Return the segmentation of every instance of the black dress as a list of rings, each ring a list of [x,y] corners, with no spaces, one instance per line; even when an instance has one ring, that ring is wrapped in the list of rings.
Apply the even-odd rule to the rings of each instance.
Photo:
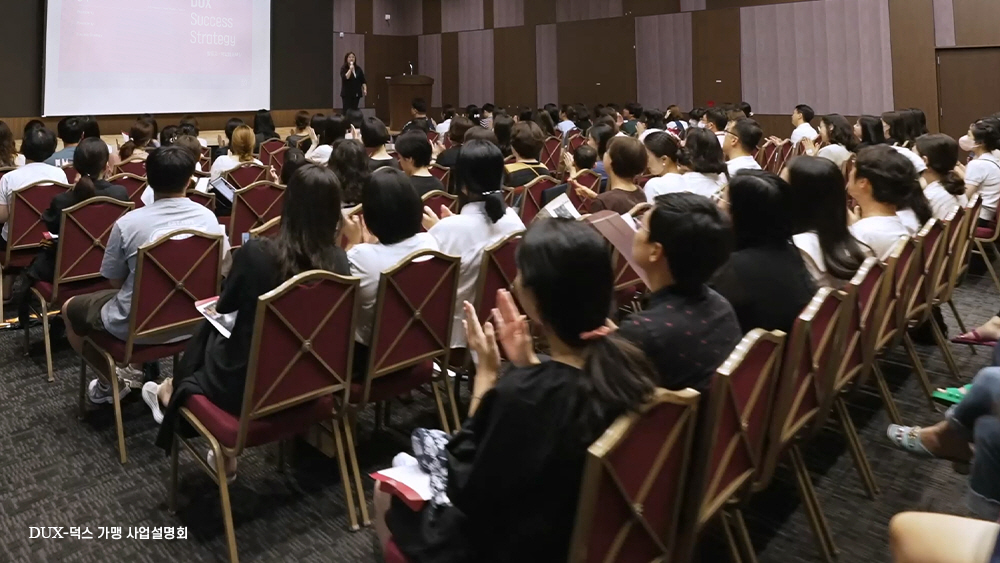
[[[454,506],[433,508],[429,505],[420,512],[414,512],[395,499],[386,521],[399,548],[415,563],[489,562],[548,563],[566,560],[575,518],[587,448],[603,433],[619,413],[596,414],[591,391],[585,386],[580,369],[550,361],[528,368],[515,368],[500,377],[495,388],[485,394],[475,415],[467,420],[448,446],[448,496]]]
[[[365,75],[360,65],[355,64],[354,69],[354,75],[348,79],[345,76],[349,70],[349,65],[344,65],[340,70],[340,76],[342,83],[341,96],[343,104],[343,110],[358,109],[360,99],[363,95],[363,87],[366,83]]]
[[[217,307],[218,313],[238,312],[231,336],[228,340],[206,320],[189,343],[179,364],[174,370],[173,391],[170,402],[164,410],[164,418],[155,443],[169,453],[176,419],[180,409],[191,395],[204,395],[216,405],[237,417],[241,411],[258,297],[277,287],[284,281],[272,242],[268,239],[254,239],[245,244],[235,253],[231,271],[225,282]],[[345,251],[332,245],[330,249],[335,266],[335,273],[349,275],[350,270]]]

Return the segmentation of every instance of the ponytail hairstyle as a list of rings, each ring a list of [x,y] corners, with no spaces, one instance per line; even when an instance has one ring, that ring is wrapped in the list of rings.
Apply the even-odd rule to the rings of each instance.
[[[107,144],[98,137],[86,137],[78,144],[74,151],[73,164],[79,175],[78,181],[72,190],[74,205],[95,196],[96,192],[96,181],[100,179],[105,172],[109,159],[109,150]]]
[[[129,141],[120,146],[119,155],[122,161],[132,157],[136,150],[144,150],[150,143],[154,137],[154,127],[151,121],[144,119],[139,119],[134,122],[129,131]]]
[[[915,147],[918,155],[926,159],[928,168],[940,176],[940,182],[948,193],[955,196],[965,195],[965,184],[955,171],[958,160],[959,147],[957,142],[951,137],[945,134],[925,134],[916,140]]]
[[[927,222],[933,215],[919,182],[915,167],[910,160],[888,145],[879,145],[866,148],[859,152],[855,166],[855,175],[859,178],[864,178],[871,183],[873,197],[877,202],[894,205],[899,210],[911,209],[915,214],[921,225]]]
[[[699,128],[694,128],[689,130],[685,140],[685,145],[678,155],[678,163],[695,172],[703,173],[724,174],[728,177],[728,169],[722,149],[715,134],[707,129]]]
[[[534,319],[566,345],[585,354],[585,360],[579,380],[584,396],[590,398],[589,409],[580,413],[581,422],[595,424],[598,420],[606,424],[622,413],[638,408],[654,390],[653,371],[642,351],[614,334],[601,335],[613,303],[614,277],[609,245],[592,227],[577,221],[565,219],[547,219],[534,222],[527,231],[516,253],[519,280],[516,284],[522,303],[532,303],[539,318]],[[594,427],[595,433],[603,429]]]
[[[256,138],[252,129],[246,125],[241,125],[234,130],[230,149],[234,156],[237,156],[240,163],[252,162],[254,159],[254,150],[256,142]]]
[[[503,193],[504,158],[499,148],[489,141],[474,139],[468,141],[461,146],[453,172],[459,192],[460,202],[463,206],[467,203],[481,201],[485,202],[485,211],[491,222],[495,224],[504,217],[506,210]]]

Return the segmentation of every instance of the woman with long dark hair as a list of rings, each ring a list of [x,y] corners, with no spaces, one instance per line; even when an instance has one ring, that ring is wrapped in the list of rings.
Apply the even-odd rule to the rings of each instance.
[[[511,156],[511,142],[512,130],[516,120],[507,115],[498,115],[493,122],[493,131],[497,137],[498,143],[502,153],[505,158]]]
[[[342,83],[341,95],[342,101],[342,107],[345,112],[352,109],[358,109],[361,98],[367,95],[367,85],[365,75],[359,64],[357,64],[357,55],[353,52],[348,52],[344,58],[343,64],[340,70],[340,75]]]
[[[852,278],[870,253],[849,231],[847,223],[847,202],[844,177],[840,169],[832,160],[819,157],[804,156],[793,159],[780,176],[790,184],[790,209],[792,213],[795,234],[792,240],[801,253],[806,266],[816,285],[839,288]]]
[[[255,113],[253,121],[253,130],[255,134],[255,146],[258,151],[261,144],[268,140],[275,139],[279,139],[280,137],[275,130],[275,126],[271,112],[265,109],[260,109]]]
[[[0,120],[0,168],[14,167],[17,157],[17,151],[12,131],[4,121]]]
[[[701,128],[693,128],[688,131],[684,147],[678,155],[678,163],[686,170],[683,175],[684,185],[684,190],[708,197],[713,197],[728,181],[728,169],[723,151],[715,134],[708,130]]]
[[[148,155],[147,149],[152,149],[151,144],[157,132],[151,120],[139,119],[134,122],[129,131],[129,139],[126,143],[122,144],[119,150],[119,156],[122,161],[130,159],[136,159],[145,160]]]
[[[859,143],[855,148],[856,152],[867,147],[886,143],[883,125],[881,120],[878,116],[865,115],[858,118],[854,126],[854,135]]]
[[[360,142],[347,139],[342,139],[334,142],[328,165],[338,177],[342,190],[342,205],[347,206],[352,206],[360,204],[363,190],[370,180],[371,174],[369,167],[368,155]]]
[[[843,165],[850,157],[858,143],[855,139],[849,121],[840,114],[830,114],[821,117],[819,130],[820,138],[827,145],[817,150],[812,146],[812,140],[806,141],[808,155],[829,159],[842,169]]]
[[[325,118],[319,123],[320,129],[311,128],[309,132],[310,138],[310,145],[305,154],[306,159],[315,164],[324,165],[329,161],[332,151],[332,145],[339,140],[346,138],[351,128],[351,124],[345,116],[335,114]]]
[[[528,552],[535,561],[558,561],[567,559],[587,449],[619,415],[635,410],[653,392],[653,370],[641,351],[611,332],[605,321],[613,302],[614,277],[607,242],[588,225],[569,220],[550,219],[533,223],[520,244],[516,258],[518,273],[513,289],[526,315],[521,314],[511,295],[501,290],[492,321],[481,327],[472,304],[465,303],[469,346],[475,353],[477,371],[468,419],[454,437],[419,429],[415,435],[434,439],[441,461],[428,468],[442,477],[440,495],[419,513],[408,509],[405,505],[376,489],[376,530],[384,545],[391,535],[399,549],[411,558],[433,551],[437,561],[511,561]],[[528,318],[549,345],[551,357],[543,361],[534,354]],[[513,366],[500,377],[500,345]],[[533,498],[545,502],[524,502]]]
[[[965,192],[965,182],[956,172],[959,149],[958,143],[946,134],[927,134],[917,138],[914,149],[917,155],[923,159],[927,167],[922,176],[925,182],[924,193],[930,205],[934,217],[944,219],[958,206],[965,206],[968,202]]]
[[[324,270],[343,275],[349,275],[350,267],[344,250],[336,246],[341,221],[340,186],[335,174],[324,167],[308,164],[301,167],[291,179],[284,193],[280,232],[276,237],[253,239],[246,243],[234,257],[232,269],[224,284],[216,309],[220,314],[237,313],[231,337],[227,338],[206,321],[189,344],[173,378],[158,384],[149,381],[142,387],[142,397],[151,409],[155,420],[162,424],[156,443],[169,452],[178,411],[192,395],[205,395],[213,403],[230,414],[239,415],[242,407],[246,374],[259,297],[297,274],[311,270]],[[226,471],[229,478],[235,478],[236,460],[226,459]]]
[[[616,132],[613,127],[605,124],[601,124],[592,126],[587,132],[587,144],[595,148],[598,154],[597,162],[594,167],[594,171],[602,175],[603,179],[606,181],[608,177],[608,172],[604,163],[604,158],[608,148],[609,143],[615,136]]]

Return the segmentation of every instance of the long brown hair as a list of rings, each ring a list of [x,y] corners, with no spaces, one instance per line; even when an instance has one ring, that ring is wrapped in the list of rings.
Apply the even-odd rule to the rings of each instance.
[[[129,158],[134,154],[136,150],[142,150],[146,148],[152,140],[154,133],[154,127],[152,123],[147,120],[140,119],[135,121],[131,127],[129,133],[129,141],[122,145],[119,150],[119,157],[124,160]]]
[[[4,121],[0,120],[0,167],[9,167],[14,166],[17,154],[13,134],[10,128]]]
[[[341,191],[339,181],[334,173],[325,167],[307,163],[299,168],[291,178],[284,193],[280,233],[271,242],[275,247],[284,280],[302,272],[315,269],[334,271],[336,259],[335,249],[341,221]]]
[[[74,151],[73,165],[79,174],[78,180],[72,191],[74,203],[79,203],[96,195],[96,181],[100,179],[107,166],[109,158],[109,152],[107,144],[98,137],[89,137],[82,140],[77,146]]]

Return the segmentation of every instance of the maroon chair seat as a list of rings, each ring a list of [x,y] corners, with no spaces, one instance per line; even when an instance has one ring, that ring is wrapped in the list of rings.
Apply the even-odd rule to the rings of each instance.
[[[379,402],[391,399],[422,385],[431,383],[434,378],[432,361],[427,361],[411,367],[372,380],[369,396],[369,402]],[[352,382],[350,390],[350,397],[353,404],[357,404],[364,393],[364,383]]]
[[[983,227],[977,226],[975,230],[975,238],[983,239],[987,239],[991,238],[996,230],[995,224],[993,224]]]
[[[106,332],[95,332],[88,335],[89,339],[112,357],[117,363],[124,363],[127,359],[128,363],[141,363],[154,361],[183,352],[187,344],[187,339],[175,343],[165,344],[140,344],[136,343],[132,345],[131,357],[127,353],[127,343]]]
[[[300,429],[330,419],[335,406],[333,395],[325,395],[313,401],[299,405],[270,416],[252,420],[248,424],[244,447],[252,447],[287,439],[300,432]],[[231,448],[236,447],[241,419],[220,408],[203,395],[192,395],[184,405],[197,418],[222,445]]]
[[[108,279],[101,280],[87,280],[84,282],[65,284],[59,288],[59,298],[64,302],[72,297],[110,289],[113,289]],[[36,281],[32,287],[46,301],[51,302],[54,295],[55,286],[49,282]]]

